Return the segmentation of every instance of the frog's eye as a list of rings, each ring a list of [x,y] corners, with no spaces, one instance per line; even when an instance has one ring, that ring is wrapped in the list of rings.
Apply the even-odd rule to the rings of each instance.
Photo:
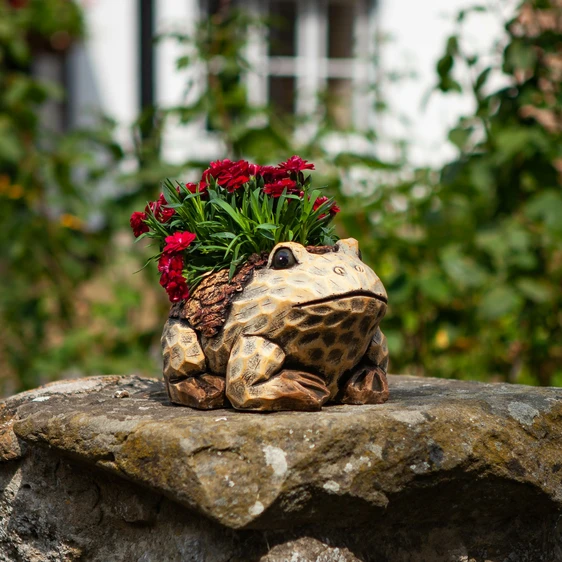
[[[297,263],[295,258],[291,250],[287,248],[279,248],[275,253],[272,260],[272,267],[275,269],[285,269],[289,268],[293,266]]]

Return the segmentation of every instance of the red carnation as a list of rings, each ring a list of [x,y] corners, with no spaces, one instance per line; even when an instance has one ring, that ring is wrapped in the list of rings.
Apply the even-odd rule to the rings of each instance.
[[[245,183],[249,181],[251,173],[250,165],[247,161],[242,160],[232,163],[230,167],[222,172],[217,180],[219,184],[227,189],[231,193],[240,188]]]
[[[160,283],[165,289],[171,302],[177,302],[189,298],[189,291],[186,280],[183,275],[183,258],[177,254],[171,255],[163,253],[159,260],[158,269],[161,273]]]
[[[170,282],[165,288],[169,298],[170,302],[175,303],[189,298],[189,289],[186,282],[183,277]]]
[[[158,263],[158,269],[161,274],[160,284],[165,287],[170,281],[179,276],[183,276],[182,272],[183,268],[183,257],[179,254],[162,254]]]
[[[249,164],[249,172],[251,176],[255,176],[259,174],[262,168],[260,165],[254,164]]]
[[[264,193],[276,198],[280,197],[285,189],[289,193],[295,193],[299,191],[295,181],[289,178],[285,178],[272,183],[266,184],[263,189]]]
[[[175,213],[174,209],[164,207],[168,204],[163,194],[161,193],[157,201],[151,202],[144,208],[146,213],[150,212],[159,222],[163,223],[167,223]]]
[[[313,210],[315,211],[323,204],[329,200],[327,196],[321,196],[316,199],[313,204]],[[341,211],[339,207],[334,201],[329,209],[329,213],[333,216]],[[324,218],[327,214],[322,214],[317,218],[321,219]]]
[[[193,194],[199,192],[200,197],[204,199],[208,197],[207,189],[208,187],[205,181],[201,180],[200,182],[196,183],[191,182],[185,184],[186,189]]]
[[[304,170],[314,170],[314,164],[310,163],[298,156],[294,155],[285,162],[279,164],[279,168],[280,168],[289,172],[300,172]]]
[[[202,181],[208,182],[208,178],[212,177],[216,180],[222,172],[230,167],[232,163],[228,158],[223,160],[218,160],[214,162],[211,162],[209,168],[204,171],[202,177]]]
[[[144,222],[147,218],[145,212],[133,212],[130,218],[130,224],[133,231],[135,237],[137,238],[143,234],[149,231],[148,225]]]
[[[195,234],[188,231],[178,232],[174,234],[165,238],[166,245],[163,251],[165,253],[177,253],[187,249],[196,237]]]
[[[263,177],[265,184],[273,183],[283,178],[287,177],[288,171],[278,167],[272,166],[263,166],[259,169],[258,173]]]
[[[250,177],[256,174],[258,167],[246,161],[242,160],[235,162],[225,159],[225,160],[213,162],[207,170],[203,173],[202,182],[208,182],[209,177],[213,177],[220,186],[232,193],[241,187],[245,183],[249,181]]]

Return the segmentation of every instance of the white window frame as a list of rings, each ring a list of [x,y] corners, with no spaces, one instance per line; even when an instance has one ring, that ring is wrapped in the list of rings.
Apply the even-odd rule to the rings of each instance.
[[[372,125],[371,117],[372,97],[370,89],[374,82],[373,64],[375,29],[375,2],[371,0],[331,0],[349,6],[353,10],[354,34],[354,48],[351,58],[328,58],[328,0],[293,0],[297,8],[296,25],[296,48],[295,57],[268,56],[267,29],[254,28],[250,33],[247,49],[247,56],[251,69],[246,78],[250,103],[258,108],[267,105],[269,98],[268,84],[270,76],[295,78],[295,115],[314,116],[319,108],[319,94],[324,91],[330,78],[352,80],[352,123],[357,130],[365,130]],[[247,8],[260,17],[268,17],[270,0],[251,0],[243,3]]]

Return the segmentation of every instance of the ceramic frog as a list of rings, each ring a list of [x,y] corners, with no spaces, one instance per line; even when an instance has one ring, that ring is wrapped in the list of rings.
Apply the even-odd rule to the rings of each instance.
[[[212,279],[195,290],[189,306],[179,307],[165,325],[162,340],[165,383],[172,402],[203,409],[222,407],[228,403],[240,410],[318,410],[327,402],[359,404],[383,403],[389,397],[386,376],[388,361],[386,339],[378,326],[387,309],[386,291],[377,275],[361,261],[357,240],[345,239],[330,247],[306,247],[294,242],[280,243],[258,264],[247,270],[241,282],[224,284]],[[219,318],[220,328],[210,332],[196,328],[206,318],[217,314],[217,301],[223,314]],[[212,288],[215,281],[215,287],[205,306],[198,294]],[[229,299],[225,299],[225,287],[237,287]]]

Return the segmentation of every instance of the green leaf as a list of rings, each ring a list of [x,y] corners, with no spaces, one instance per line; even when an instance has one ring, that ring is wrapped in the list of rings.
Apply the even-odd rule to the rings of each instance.
[[[523,278],[516,281],[516,286],[524,296],[537,303],[544,303],[552,301],[555,293],[552,286],[548,281],[542,280],[538,280],[531,278]]]
[[[490,73],[492,71],[492,67],[488,67],[482,71],[477,78],[475,82],[474,88],[476,92],[479,92],[486,82]]]
[[[417,280],[419,288],[422,294],[430,300],[437,303],[443,304],[449,302],[451,295],[451,287],[446,281],[445,276],[440,271],[432,271],[428,272],[422,272]]]
[[[448,37],[446,48],[446,53],[451,56],[453,56],[453,57],[457,55],[459,51],[458,41],[458,37],[455,35]]]
[[[551,232],[558,235],[562,235],[562,194],[553,190],[547,190],[538,194],[529,201],[525,207],[525,212],[528,217],[534,220],[541,220]]]
[[[441,262],[448,276],[457,283],[460,288],[473,288],[482,286],[486,281],[488,276],[485,270],[477,263],[473,257],[463,254],[458,247],[447,247],[441,251]]]
[[[458,127],[450,130],[448,137],[451,142],[456,145],[459,149],[463,149],[471,134],[471,130],[467,128],[463,127]]]
[[[523,304],[523,300],[519,294],[511,287],[507,285],[500,285],[493,288],[485,294],[478,308],[479,314],[483,319],[492,320],[496,320],[502,317],[515,314],[520,310]]]

